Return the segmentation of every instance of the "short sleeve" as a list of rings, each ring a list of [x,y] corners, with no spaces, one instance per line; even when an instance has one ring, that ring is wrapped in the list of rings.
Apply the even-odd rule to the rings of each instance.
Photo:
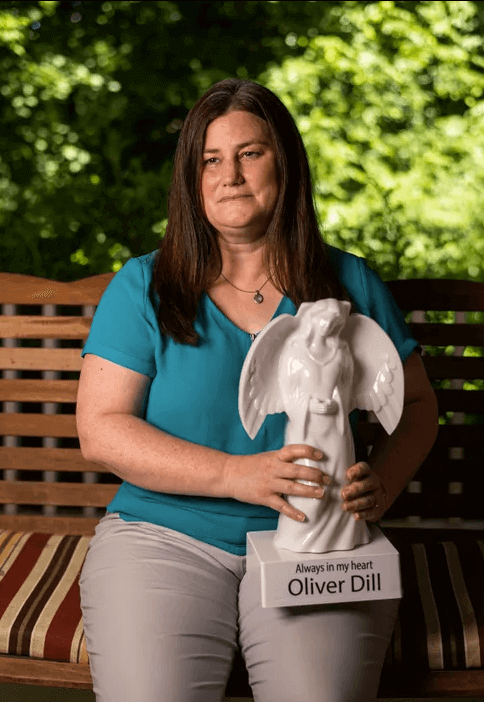
[[[152,378],[156,376],[156,367],[155,356],[157,327],[155,314],[149,298],[150,280],[147,269],[137,258],[131,258],[110,281],[101,299],[94,315],[88,337],[81,353],[81,357],[91,353]]]
[[[373,269],[372,270],[363,257],[358,259],[363,295],[359,296],[359,306],[361,313],[374,319],[390,337],[398,351],[403,363],[416,348],[421,354],[422,350],[418,342],[413,338],[402,313],[388,287]]]

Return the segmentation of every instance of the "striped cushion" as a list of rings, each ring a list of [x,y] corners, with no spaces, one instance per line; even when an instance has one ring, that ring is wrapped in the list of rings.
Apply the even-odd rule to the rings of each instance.
[[[399,616],[387,654],[386,665],[393,665],[412,670],[457,670],[484,668],[484,531],[422,529],[409,531],[405,529],[381,528],[400,554],[403,596],[400,606]]]
[[[484,667],[484,532],[453,530],[414,530],[381,528],[399,551],[404,595],[384,667],[395,666],[415,672],[419,670],[464,670]],[[59,661],[88,663],[80,606],[79,575],[92,537],[54,535],[5,531],[0,530],[0,652]]]
[[[0,530],[0,653],[67,662],[89,663],[85,640],[80,605],[79,576],[92,536],[53,535]]]

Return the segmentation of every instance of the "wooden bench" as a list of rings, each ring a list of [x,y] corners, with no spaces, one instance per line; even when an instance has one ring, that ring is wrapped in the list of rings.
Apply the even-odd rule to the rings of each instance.
[[[74,414],[81,361],[80,351],[87,337],[95,308],[113,274],[104,274],[69,283],[0,272],[0,370],[4,371],[0,380],[0,550],[0,682],[92,689],[79,605],[78,576],[89,539],[121,481],[102,466],[86,461],[80,453]],[[404,592],[398,620],[384,666],[379,697],[484,696],[484,509],[484,452],[483,448],[484,398],[484,283],[450,280],[407,280],[388,283],[402,311],[412,313],[410,324],[413,333],[425,349],[424,363],[438,395],[442,426],[434,448],[417,475],[387,513],[381,527],[400,552]],[[252,697],[241,657],[237,654],[226,695]],[[369,417],[360,422],[360,434],[370,448],[380,427]],[[440,310],[441,321],[428,321],[427,310]]]

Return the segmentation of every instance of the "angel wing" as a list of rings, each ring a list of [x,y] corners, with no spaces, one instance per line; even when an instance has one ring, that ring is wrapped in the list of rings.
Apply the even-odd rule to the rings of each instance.
[[[251,439],[255,438],[265,418],[269,414],[279,413],[284,411],[283,397],[278,382],[278,376],[280,357],[290,336],[298,329],[300,320],[289,314],[282,314],[268,324],[259,334],[254,341],[246,357],[240,376],[238,404],[240,418],[245,430]]]
[[[348,342],[354,361],[354,370],[350,411],[357,408],[374,412],[388,434],[392,434],[400,419],[403,408],[404,384],[403,366],[399,354],[389,336],[373,319],[360,314],[351,314],[340,336]]]

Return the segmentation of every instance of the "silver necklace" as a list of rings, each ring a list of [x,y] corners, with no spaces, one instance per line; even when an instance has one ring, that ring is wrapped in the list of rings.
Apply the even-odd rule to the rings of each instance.
[[[236,289],[243,292],[250,293],[255,293],[254,296],[254,300],[257,304],[261,304],[264,300],[264,298],[260,291],[264,286],[271,278],[273,276],[269,276],[262,286],[257,290],[255,291],[246,291],[241,289],[234,285],[221,273],[222,277],[231,285]]]

